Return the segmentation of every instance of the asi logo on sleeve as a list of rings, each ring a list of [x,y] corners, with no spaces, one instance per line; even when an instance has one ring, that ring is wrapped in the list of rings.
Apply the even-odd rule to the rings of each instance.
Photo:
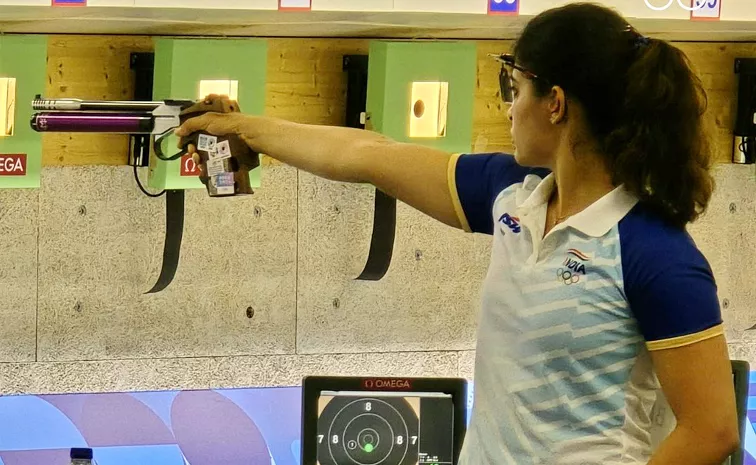
[[[519,0],[488,0],[488,13],[495,15],[519,15]]]

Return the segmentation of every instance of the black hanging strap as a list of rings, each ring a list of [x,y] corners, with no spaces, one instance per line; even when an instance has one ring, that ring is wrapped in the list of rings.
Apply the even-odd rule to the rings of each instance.
[[[166,229],[162,265],[160,275],[156,283],[147,293],[148,294],[160,292],[168,286],[172,281],[176,273],[179,262],[184,225],[185,190],[166,190]]]
[[[376,188],[375,194],[373,228],[367,262],[364,269],[356,279],[375,281],[382,279],[388,270],[392,259],[396,225],[396,200]],[[346,125],[350,127],[364,129],[367,95],[368,73],[368,55],[350,55],[343,58],[343,68],[347,73]]]

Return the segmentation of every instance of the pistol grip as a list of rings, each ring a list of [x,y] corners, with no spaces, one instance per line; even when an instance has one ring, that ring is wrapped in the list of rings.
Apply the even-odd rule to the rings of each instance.
[[[234,172],[236,194],[253,194],[254,192],[251,186],[250,181],[249,175],[250,169],[246,166],[241,166],[238,170]]]
[[[230,134],[216,137],[204,132],[197,132],[181,139],[182,150],[187,151],[190,144],[194,146],[200,157],[201,172],[200,179],[205,185],[210,196],[222,196],[246,194],[253,194],[249,179],[249,171],[259,166],[259,154],[255,153],[237,134]],[[182,124],[188,119],[210,112],[227,114],[241,111],[237,103],[225,97],[212,95],[184,110],[179,117]]]
[[[228,196],[254,193],[249,180],[249,172],[259,166],[259,155],[255,153],[237,135],[231,135],[218,137],[210,136],[211,140],[215,140],[215,151],[202,142],[202,133],[198,133],[195,147],[200,159],[201,171],[200,179],[206,187],[210,196]]]

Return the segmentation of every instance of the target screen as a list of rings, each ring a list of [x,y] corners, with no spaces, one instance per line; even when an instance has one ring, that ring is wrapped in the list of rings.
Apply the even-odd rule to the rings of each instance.
[[[444,393],[344,391],[322,391],[318,401],[317,444],[318,465],[451,465],[453,456],[454,408],[452,396]]]

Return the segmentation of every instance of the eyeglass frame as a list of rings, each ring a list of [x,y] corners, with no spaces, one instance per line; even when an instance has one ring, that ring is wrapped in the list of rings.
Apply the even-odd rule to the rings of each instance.
[[[506,68],[508,66],[521,72],[529,79],[540,79],[549,82],[535,73],[521,66],[516,64],[514,55],[510,54],[495,54],[489,53],[488,56],[493,58],[502,64],[499,75],[500,95],[503,101],[508,104],[513,103],[512,77]]]
[[[508,104],[513,103],[512,87],[511,84],[512,78],[506,68],[507,65],[521,72],[529,79],[533,80],[538,79],[550,84],[549,80],[531,71],[526,68],[516,64],[514,55],[510,54],[497,54],[489,53],[488,56],[493,58],[502,64],[499,76],[500,93],[503,101]],[[637,49],[648,45],[651,39],[640,33],[636,28],[628,23],[622,31],[628,33],[633,37],[633,46]],[[507,100],[506,93],[509,93],[509,100]],[[509,92],[505,91],[505,88],[509,88]]]

